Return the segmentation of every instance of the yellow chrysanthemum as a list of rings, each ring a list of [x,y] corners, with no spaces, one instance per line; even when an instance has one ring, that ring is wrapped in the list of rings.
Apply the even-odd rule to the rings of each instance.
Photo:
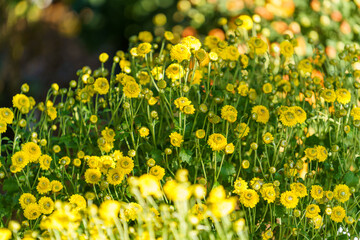
[[[0,119],[0,134],[3,133],[5,133],[7,130],[7,126],[6,122]]]
[[[134,167],[134,163],[132,159],[130,157],[124,156],[123,157],[119,157],[121,158],[117,160],[117,166],[116,164],[117,168],[123,169],[121,170],[125,173],[123,174],[130,174]]]
[[[108,93],[109,89],[109,83],[107,79],[102,77],[101,78],[97,78],[94,84],[94,90],[99,94],[103,95]]]
[[[292,209],[296,207],[299,201],[298,197],[296,193],[292,191],[286,191],[281,194],[280,202],[281,200],[282,205],[289,209]]]
[[[237,18],[237,19],[241,20],[241,24],[237,26],[243,28],[247,30],[251,30],[253,27],[253,22],[251,17],[247,15],[242,15]]]
[[[238,112],[237,111],[233,106],[229,105],[226,105],[222,107],[221,112],[221,117],[225,120],[226,120],[231,123],[235,122],[236,121]]]
[[[306,148],[305,151],[305,155],[309,160],[313,160],[317,158],[318,152],[316,148]]]
[[[140,88],[139,84],[135,83],[137,82],[130,82],[126,83],[126,84],[123,89],[124,93],[127,98],[137,98],[139,96],[140,92]]]
[[[298,123],[296,114],[295,113],[293,110],[294,109],[289,108],[289,109],[284,111],[280,116],[279,120],[281,121],[283,125],[289,127],[293,127]]]
[[[13,107],[15,107],[21,111],[22,113],[26,113],[29,112],[30,108],[30,101],[28,97],[26,95],[22,94],[16,94],[13,98],[12,103],[13,101]]]
[[[286,57],[292,57],[294,53],[294,49],[293,45],[288,41],[287,40],[283,41],[280,45],[280,53]]]
[[[138,50],[136,51],[138,56],[144,57],[147,54],[151,52],[151,49],[152,47],[150,43],[140,43],[136,49]]]
[[[173,81],[171,82],[174,82],[179,79],[184,77],[185,72],[183,68],[180,64],[174,63],[170,65],[169,65],[166,70],[165,72],[167,77]]]
[[[23,151],[18,151],[11,157],[12,165],[20,169],[24,168],[29,162],[28,155]]]
[[[335,206],[337,207],[333,207],[331,215],[331,220],[335,221],[336,222],[342,222],[346,215],[345,209],[344,208],[340,206]]]
[[[334,90],[332,89],[324,89],[323,91],[322,89],[320,96],[327,102],[331,103],[335,101],[336,99],[336,94]]]
[[[152,42],[153,38],[153,36],[151,32],[147,31],[141,31],[140,33],[139,31],[138,38],[139,40],[143,42],[148,42],[148,43]]]
[[[272,134],[269,132],[268,132],[264,134],[262,138],[265,144],[269,144],[273,142],[274,139]]]
[[[38,177],[38,181],[39,181],[36,188],[39,194],[45,194],[52,190],[51,184],[49,179],[45,177],[40,177],[39,179]]]
[[[198,50],[201,48],[201,44],[200,40],[193,36],[188,36],[186,37],[181,40],[181,44],[183,44],[189,48],[189,49],[197,51]]]
[[[34,195],[30,193],[24,193],[20,196],[19,201],[20,204],[22,209],[25,209],[28,205],[32,203],[36,203],[36,199]]]
[[[0,122],[1,120],[3,121],[7,124],[11,124],[13,123],[14,115],[12,111],[8,108],[0,108]]]
[[[144,137],[143,138],[148,136],[149,134],[149,129],[146,127],[141,127],[139,130],[140,137]]]
[[[320,209],[318,205],[314,204],[311,204],[307,206],[306,209],[306,215],[304,215],[308,218],[313,218],[317,216],[318,214],[319,216]]]
[[[271,185],[267,185],[263,187],[262,187],[260,191],[263,199],[267,201],[269,203],[271,203],[275,201],[276,197],[276,192],[273,186]]]
[[[181,62],[184,60],[189,60],[191,56],[191,54],[190,50],[186,45],[182,44],[177,44],[173,46],[170,51],[170,55],[171,59],[176,61],[180,63]]]
[[[323,162],[327,159],[328,155],[328,152],[325,147],[318,145],[320,146],[316,146],[316,150],[317,152],[316,158],[320,161],[318,162]]]
[[[213,151],[219,151],[223,150],[226,146],[227,144],[227,140],[222,134],[214,133],[209,136],[208,141],[207,143],[209,144]]]
[[[189,106],[191,103],[191,102],[188,98],[184,97],[181,97],[176,99],[175,98],[174,103],[175,105],[178,109],[183,110],[183,109],[185,106]]]
[[[107,181],[109,184],[116,185],[120,184],[123,180],[125,175],[124,176],[124,171],[120,168],[114,168],[109,170],[106,176],[107,177]]]
[[[273,89],[273,87],[271,83],[265,83],[262,87],[263,92],[266,94],[271,93]]]
[[[149,172],[149,174],[150,174],[156,177],[159,181],[164,177],[165,173],[165,169],[161,167],[156,165],[157,166],[152,167]]]
[[[257,122],[265,124],[269,121],[270,115],[268,110],[265,106],[259,105],[253,107],[251,112],[252,112],[253,115],[255,113],[257,115],[256,119],[256,123]]]
[[[204,45],[207,46],[210,50],[213,49],[217,48],[218,46],[218,42],[221,40],[216,36],[206,36],[204,41]]]
[[[24,211],[24,215],[27,219],[32,220],[34,220],[38,218],[41,214],[41,210],[38,204],[36,203],[32,203],[27,206],[26,207]]]
[[[76,211],[78,211],[86,208],[86,201],[84,197],[78,194],[76,194],[72,195],[69,199],[70,205],[71,203],[71,208]]]
[[[51,181],[51,188],[52,192],[56,193],[57,192],[61,191],[63,188],[63,186],[61,182],[56,180],[52,180],[54,181]]]
[[[150,196],[160,197],[161,195],[160,185],[158,180],[155,176],[147,174],[143,174],[145,175],[140,176],[138,180],[138,185],[140,189],[141,194],[145,197]]]
[[[246,123],[241,123],[239,124],[238,124],[235,130],[237,133],[238,131],[238,136],[239,138],[246,137],[249,133],[250,129]]]
[[[169,137],[170,137],[170,142],[173,146],[178,147],[180,147],[182,143],[184,140],[183,141],[183,136],[180,134],[176,132],[172,132]]]
[[[246,181],[241,178],[238,178],[234,183],[234,189],[233,193],[240,195],[242,191],[246,190],[248,187],[248,185]]]
[[[248,95],[249,89],[248,85],[244,82],[242,80],[239,84],[238,88],[237,89],[239,94],[244,97]]]
[[[355,107],[351,110],[350,114],[353,118],[355,120],[360,120],[360,107]]]
[[[298,197],[301,198],[302,198],[308,195],[306,187],[304,184],[297,182],[299,183],[292,183],[290,186],[291,191],[295,192]]]
[[[163,69],[163,67],[161,66],[155,66],[151,71],[151,73],[155,80],[160,80],[164,78]]]
[[[252,37],[248,42],[249,46],[251,52],[257,55],[261,55],[265,53],[268,49],[268,46],[266,42],[260,38],[256,37]]]
[[[300,61],[298,65],[298,68],[300,72],[304,73],[308,73],[312,72],[313,67],[312,66],[311,62],[307,59],[304,59]]]
[[[35,143],[33,142],[29,142],[22,145],[22,150],[27,156],[30,162],[37,162],[37,161],[41,155],[41,150],[39,146]]]
[[[229,46],[225,48],[226,52],[226,59],[232,61],[237,61],[239,58],[240,54],[238,48],[234,46]]]
[[[90,184],[96,184],[100,181],[101,177],[101,173],[100,170],[96,169],[87,169],[85,173],[85,181]]]
[[[55,205],[53,201],[50,197],[43,197],[39,200],[38,204],[40,208],[42,213],[45,214],[50,214],[52,213],[54,209],[54,205]]]
[[[319,229],[322,225],[323,224],[323,220],[321,215],[318,215],[313,218],[312,219],[314,226],[315,229]]]
[[[343,184],[339,184],[338,186],[337,184],[333,192],[334,196],[335,199],[340,202],[343,203],[349,200],[351,194],[350,190],[348,186]]]
[[[244,189],[240,194],[240,201],[245,207],[254,208],[259,201],[259,197],[258,193],[254,190],[250,189]]]
[[[298,106],[294,106],[289,109],[292,109],[296,117],[297,123],[301,124],[304,123],[307,117],[307,116],[306,112],[300,107]]]
[[[343,88],[341,89],[337,89],[336,92],[337,101],[340,103],[345,104],[349,103],[351,99],[351,94],[347,89],[343,89]]]
[[[12,239],[12,233],[9,229],[5,228],[0,228],[0,235],[2,238],[0,239],[4,240],[8,240]]]
[[[40,167],[43,170],[47,170],[51,167],[50,166],[52,160],[51,156],[50,156],[46,154],[42,155],[41,155],[39,159]]]
[[[313,185],[311,188],[310,195],[311,193],[311,197],[312,197],[316,200],[321,200],[323,198],[324,192],[322,187],[318,185]]]

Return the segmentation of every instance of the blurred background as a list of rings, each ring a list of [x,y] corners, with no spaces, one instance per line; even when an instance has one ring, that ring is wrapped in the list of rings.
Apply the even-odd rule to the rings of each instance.
[[[305,49],[305,43],[310,38],[315,42],[324,46],[329,57],[336,57],[336,51],[344,48],[345,44],[360,41],[360,0],[0,0],[0,106],[11,106],[12,96],[20,91],[21,84],[28,83],[30,87],[29,95],[33,96],[37,102],[44,100],[48,88],[55,82],[62,86],[67,88],[69,80],[76,79],[76,71],[83,66],[87,65],[93,68],[99,67],[98,56],[101,52],[107,52],[111,57],[119,50],[127,50],[129,45],[128,38],[145,30],[152,32],[156,36],[161,36],[165,30],[173,31],[178,40],[181,36],[194,35],[200,37],[210,34],[216,34],[225,36],[225,32],[232,26],[235,18],[242,14],[259,16],[262,20],[255,25],[257,33],[266,37],[272,42],[281,42],[285,33],[296,37],[300,45]],[[303,55],[307,55],[307,50],[303,49]]]

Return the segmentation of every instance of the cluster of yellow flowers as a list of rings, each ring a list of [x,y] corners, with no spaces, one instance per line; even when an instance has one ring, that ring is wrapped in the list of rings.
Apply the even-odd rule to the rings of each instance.
[[[154,38],[150,32],[142,32],[132,39],[129,53],[118,51],[109,64],[109,54],[103,53],[99,56],[100,66],[96,70],[86,66],[77,71],[78,81],[72,80],[67,88],[61,88],[54,82],[44,101],[36,104],[34,99],[25,95],[31,89],[25,84],[13,99],[13,108],[0,108],[0,181],[7,196],[13,195],[16,201],[4,197],[3,203],[21,207],[21,231],[13,221],[9,229],[0,229],[7,240],[12,233],[17,237],[31,238],[41,231],[42,238],[102,238],[106,236],[112,239],[176,239],[186,236],[227,239],[238,238],[315,238],[340,234],[340,227],[353,236],[359,236],[358,225],[359,147],[360,109],[359,105],[360,65],[357,55],[358,45],[349,45],[334,59],[327,58],[322,48],[310,45],[314,49],[312,57],[301,59],[296,55],[297,39],[285,35],[278,52],[269,51],[270,44],[265,37],[254,34],[250,17],[240,16],[236,32],[229,31],[225,39],[211,34],[202,39],[192,36],[176,39],[172,32],[165,32],[163,38]],[[11,216],[13,210],[5,210]]]

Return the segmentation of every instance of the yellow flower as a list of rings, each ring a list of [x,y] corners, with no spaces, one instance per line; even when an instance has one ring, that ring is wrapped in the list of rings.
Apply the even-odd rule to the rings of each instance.
[[[313,218],[317,216],[318,214],[319,216],[320,209],[318,205],[314,204],[311,204],[307,206],[306,209],[306,215],[304,215],[308,218]]]
[[[334,194],[335,199],[340,202],[343,203],[349,200],[349,199],[351,195],[350,190],[348,186],[343,184],[339,184],[338,186],[337,184],[333,192]]]
[[[226,193],[224,187],[221,185],[216,187],[211,190],[207,199],[207,202],[212,204],[213,203],[215,204],[220,201],[226,198]]]
[[[232,61],[237,61],[240,55],[238,48],[234,46],[229,46],[225,48],[226,52],[226,59]]]
[[[248,42],[249,46],[251,52],[257,55],[261,55],[265,53],[268,49],[268,46],[266,42],[260,38],[256,37],[252,37]]]
[[[238,92],[241,96],[245,96],[244,97],[248,95],[249,89],[248,85],[244,82],[242,80],[239,84],[238,89],[237,87]]]
[[[351,98],[351,93],[346,89],[337,89],[336,92],[337,100],[339,103],[346,104],[350,102]]]
[[[184,106],[182,110],[185,114],[190,115],[194,114],[195,113],[195,109],[193,105],[191,103],[190,105]]]
[[[152,32],[146,31],[141,31],[143,32],[139,32],[138,37],[139,40],[143,42],[148,42],[148,43],[152,42],[153,38],[152,34],[150,33]]]
[[[139,130],[140,137],[144,137],[143,138],[148,136],[149,134],[149,129],[145,127],[141,127]]]
[[[159,80],[163,79],[164,75],[163,74],[163,67],[161,66],[155,66],[151,71],[151,73],[155,80]]]
[[[128,83],[131,82],[136,82],[135,78],[134,78],[131,76],[124,73],[119,73],[118,75],[117,73],[115,80],[116,78],[116,81],[120,83],[124,86]]]
[[[247,15],[242,15],[237,18],[237,19],[241,20],[241,24],[237,26],[243,28],[247,30],[251,30],[253,27],[253,22],[251,17]]]
[[[97,78],[94,84],[94,90],[99,94],[103,95],[108,93],[109,89],[109,83],[107,79],[102,77],[98,78]]]
[[[149,73],[145,71],[139,71],[137,74],[137,78],[139,79],[139,83],[142,85],[145,85],[150,82],[151,79]]]
[[[7,130],[7,126],[6,122],[0,119],[0,134],[3,133],[5,133]]]
[[[174,37],[173,33],[169,31],[165,31],[164,36],[165,39],[169,41],[171,41],[175,38]]]
[[[101,53],[99,56],[99,61],[103,63],[104,63],[108,60],[109,56],[107,53]]]
[[[334,193],[331,191],[325,191],[324,193],[325,197],[329,200],[332,200],[334,196]]]
[[[117,168],[120,168],[124,173],[125,174],[130,174],[134,167],[134,163],[132,159],[130,157],[122,156],[123,157],[119,157],[121,158],[117,160]]]
[[[170,141],[172,145],[176,147],[180,147],[183,141],[183,136],[180,134],[176,132],[172,132],[169,137],[170,137]]]
[[[36,188],[39,194],[44,194],[52,190],[51,184],[48,178],[44,177],[40,177],[39,179],[38,177],[38,181],[39,181]]]
[[[351,110],[350,114],[353,118],[355,120],[360,120],[360,107],[355,107]]]
[[[19,201],[20,204],[22,209],[25,209],[28,205],[32,203],[36,203],[36,199],[34,195],[30,193],[24,193],[20,196]]]
[[[61,182],[56,180],[52,180],[54,181],[51,181],[51,190],[55,193],[61,191],[63,188],[63,186]]]
[[[15,107],[21,111],[23,113],[28,113],[30,109],[30,101],[28,97],[26,95],[22,94],[16,94],[13,98],[12,103],[13,101],[13,107]]]
[[[297,182],[299,183],[292,183],[290,186],[291,191],[292,191],[300,198],[302,198],[308,195],[306,187],[304,184]]]
[[[196,216],[200,221],[206,218],[207,216],[207,206],[204,204],[200,203],[196,203],[191,209],[192,210],[190,210],[192,214]]]
[[[226,147],[227,143],[227,139],[221,134],[217,133],[214,133],[209,136],[207,144],[208,143],[212,149],[212,151],[220,151],[224,149]]]
[[[293,45],[288,41],[287,40],[283,41],[280,45],[280,53],[284,55],[286,57],[292,57],[292,56],[294,53],[294,49]]]
[[[20,169],[22,169],[29,163],[28,154],[27,154],[23,151],[18,151],[20,152],[16,152],[11,158],[12,162],[12,165]]]
[[[323,220],[321,215],[318,215],[313,218],[312,219],[314,226],[315,229],[319,229],[322,225],[323,224]]]
[[[195,132],[196,138],[201,139],[203,139],[204,138],[206,134],[205,130],[201,129],[200,129]]]
[[[32,220],[34,220],[38,218],[41,214],[41,210],[38,204],[36,203],[32,203],[27,206],[26,207],[24,211],[24,215],[27,219]]]
[[[225,153],[228,154],[232,154],[234,152],[235,148],[236,147],[232,144],[234,143],[230,143],[226,145],[225,149]]]
[[[132,220],[134,220],[133,221],[137,219],[138,215],[142,212],[143,208],[138,203],[132,202],[127,204],[126,203],[124,211],[122,211],[120,212],[121,218],[127,221]]]
[[[262,238],[262,240],[268,240],[273,238],[273,233],[271,229],[270,229],[266,231],[261,234]]]
[[[169,65],[166,70],[165,72],[167,77],[173,81],[171,82],[175,82],[175,81],[184,77],[185,72],[183,68],[180,64],[174,63],[170,65]]]
[[[187,185],[186,184],[178,183],[178,182],[174,180],[169,180],[171,181],[167,181],[164,186],[164,192],[169,200],[174,201],[183,201],[188,200],[191,196],[191,192]]]
[[[66,166],[70,164],[71,160],[68,156],[65,156],[59,159],[59,164]]]
[[[165,173],[165,169],[159,166],[156,165],[150,169],[149,174],[150,174],[156,177],[159,181],[164,177]]]
[[[295,114],[297,122],[297,123],[301,124],[304,123],[307,117],[307,116],[306,112],[300,107],[298,106],[294,106],[289,109],[292,109],[294,114]]]
[[[240,201],[245,207],[254,208],[259,201],[259,196],[255,190],[250,189],[246,189],[242,191],[241,190],[240,197]]]
[[[85,181],[90,184],[96,184],[100,181],[101,177],[101,173],[100,170],[96,169],[87,169],[85,173]]]
[[[101,159],[97,156],[90,156],[87,160],[87,164],[89,167],[90,168],[95,169],[93,168],[98,168],[100,160]]]
[[[346,216],[345,218],[345,222],[348,224],[352,224],[356,221],[355,220],[354,218],[350,216]]]
[[[232,192],[239,195],[240,195],[242,191],[246,190],[248,187],[248,186],[247,182],[242,179],[243,178],[238,178],[234,183],[234,189],[236,189]]]
[[[262,187],[260,191],[263,198],[265,200],[269,203],[271,203],[275,201],[276,197],[276,192],[273,186],[271,185],[267,185],[263,187]]]
[[[175,105],[178,109],[183,110],[183,109],[185,106],[189,106],[191,103],[191,102],[188,98],[184,97],[181,97],[176,99],[175,98],[174,103]]]
[[[265,83],[262,87],[263,92],[266,94],[271,93],[273,89],[273,85],[272,87],[271,83]]]
[[[212,213],[216,218],[220,218],[226,216],[227,216],[234,211],[236,206],[237,198],[233,197],[229,197],[231,198],[224,199],[216,203],[210,205],[210,210]]]
[[[323,198],[324,192],[322,187],[318,185],[312,185],[310,193],[312,198],[313,197],[316,200],[321,200]]]
[[[245,55],[241,55],[240,57],[240,61],[242,65],[243,68],[246,68],[248,66],[249,58]]]
[[[268,132],[264,134],[262,138],[265,144],[269,144],[273,142],[274,139],[272,134],[269,132]]]
[[[317,158],[318,152],[316,148],[307,148],[305,149],[305,153],[306,157],[310,160],[313,160]]]
[[[109,184],[116,185],[120,184],[123,181],[124,177],[124,171],[120,168],[113,168],[115,169],[110,169],[107,174],[107,181]]]
[[[265,106],[259,105],[253,107],[251,112],[254,114],[254,112],[257,116],[256,121],[257,122],[265,124],[269,121],[270,115],[268,110]]]
[[[281,194],[281,196],[280,200],[283,206],[284,206],[288,209],[292,209],[296,207],[299,201],[297,194],[292,191],[286,191]]]
[[[52,106],[48,106],[46,110],[47,115],[51,118],[49,119],[52,120],[56,119],[57,115],[57,113],[56,108]]]
[[[250,129],[246,123],[241,123],[239,124],[238,124],[235,130],[236,131],[238,132],[238,136],[239,138],[246,137],[249,133]]]
[[[71,208],[76,211],[78,211],[86,208],[86,201],[84,197],[78,194],[76,194],[72,195],[69,199],[70,205],[71,203]]]
[[[193,36],[188,36],[186,37],[181,40],[181,44],[183,44],[189,48],[189,49],[197,51],[198,50],[201,48],[201,44],[200,40]]]
[[[280,118],[279,118],[283,125],[287,126],[288,127],[292,127],[296,125],[298,123],[296,114],[295,113],[293,109],[289,108],[289,109],[284,111],[280,116]]]
[[[11,124],[13,123],[14,115],[12,111],[8,108],[0,108],[0,121],[4,121],[7,124]]]
[[[221,40],[216,36],[206,36],[204,41],[204,45],[207,46],[210,50],[214,49],[218,47],[218,42]]]
[[[298,68],[300,72],[305,73],[311,73],[313,68],[311,63],[308,59],[304,59],[300,61],[298,65]]]
[[[0,228],[0,232],[1,240],[10,240],[12,237],[12,233],[9,229],[5,228]]]
[[[54,208],[54,203],[52,199],[48,197],[42,197],[41,199],[40,197],[39,203],[38,203],[42,213],[45,214],[51,214],[53,212]]]
[[[141,176],[140,176],[138,180],[138,182],[141,194],[145,197],[150,196],[160,197],[161,195],[160,185],[158,179],[154,176],[149,174],[145,174]]]
[[[337,207],[333,207],[331,215],[331,220],[335,221],[336,222],[342,222],[346,215],[345,209],[344,208],[340,206],[335,206]]]
[[[322,90],[320,95],[326,102],[330,102],[331,103],[335,101],[336,99],[336,94],[334,90],[332,89],[325,89],[323,90]]]
[[[100,206],[98,211],[99,213],[99,217],[104,221],[105,225],[113,225],[115,219],[118,219],[121,206],[120,202],[113,200],[107,200],[103,202],[102,202]]]
[[[140,92],[140,86],[135,82],[130,81],[132,82],[127,82],[123,89],[124,93],[127,98],[137,98],[139,96]]]
[[[33,142],[29,142],[22,145],[22,150],[27,156],[30,162],[37,162],[37,161],[41,155],[41,150],[39,146],[35,143]]]
[[[139,56],[143,57],[147,54],[151,52],[151,48],[152,48],[151,44],[146,42],[147,43],[142,43],[138,45],[137,50],[138,57]]]
[[[222,107],[221,112],[221,117],[225,120],[226,120],[231,123],[235,122],[236,121],[238,112],[237,111],[233,106],[229,105],[226,105]]]
[[[320,162],[324,162],[326,159],[328,155],[328,152],[325,147],[321,146],[316,146],[317,155],[316,157],[319,161]]]
[[[41,155],[39,159],[40,167],[43,170],[47,170],[51,167],[50,166],[52,159],[49,155],[45,154],[43,155]]]
[[[79,158],[75,158],[73,161],[74,166],[79,167],[81,164],[81,160]]]
[[[191,56],[191,54],[190,50],[186,45],[182,44],[177,44],[172,47],[170,52],[170,56],[172,60],[175,60],[180,63],[181,62],[184,60],[189,60]]]

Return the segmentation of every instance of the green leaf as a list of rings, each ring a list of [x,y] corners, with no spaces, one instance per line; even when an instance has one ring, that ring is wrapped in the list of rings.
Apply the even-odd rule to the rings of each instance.
[[[13,178],[8,178],[4,180],[3,189],[3,190],[8,192],[9,193],[17,192],[19,189],[18,185],[15,179]]]
[[[162,159],[162,151],[158,149],[153,149],[150,153],[152,158],[157,162],[161,161]]]
[[[277,217],[281,217],[285,215],[285,207],[281,206],[276,206],[275,209],[275,216]]]
[[[220,175],[223,177],[227,177],[232,175],[236,173],[235,167],[230,163],[228,162],[224,162],[221,169]]]
[[[359,181],[359,177],[358,177],[352,172],[350,171],[346,173],[343,179],[346,185],[348,185],[350,187],[356,187],[354,186],[358,185]]]
[[[187,162],[189,165],[192,157],[192,152],[189,150],[182,149],[179,154],[180,159],[184,162]]]

